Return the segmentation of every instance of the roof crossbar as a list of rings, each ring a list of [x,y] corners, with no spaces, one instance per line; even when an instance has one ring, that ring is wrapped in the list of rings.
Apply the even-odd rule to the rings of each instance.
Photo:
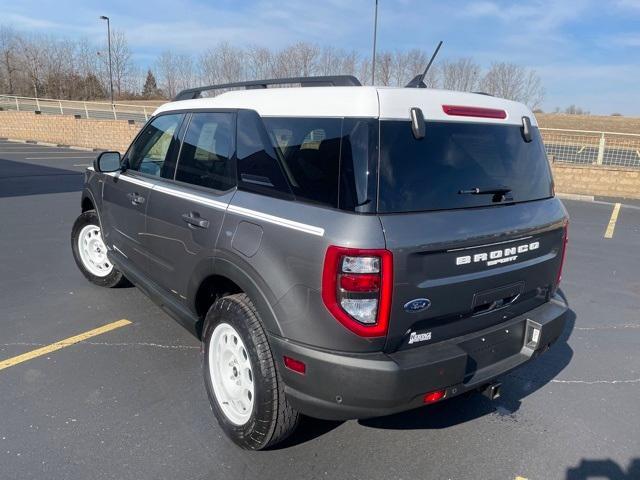
[[[347,75],[341,75],[337,76],[324,76],[294,77],[275,79],[256,80],[198,87],[183,90],[177,94],[173,101],[193,99],[199,98],[204,91],[232,88],[244,87],[246,89],[263,89],[270,85],[299,84],[303,87],[334,86],[361,86],[360,82],[355,76]]]

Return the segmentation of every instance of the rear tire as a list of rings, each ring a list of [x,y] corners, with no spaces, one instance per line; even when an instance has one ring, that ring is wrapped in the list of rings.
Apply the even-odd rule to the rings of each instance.
[[[235,294],[219,298],[208,311],[202,340],[204,349],[203,368],[205,383],[212,409],[221,427],[229,438],[242,448],[252,450],[261,450],[281,442],[293,432],[299,423],[300,414],[290,406],[285,396],[282,383],[258,313],[246,294]]]
[[[74,259],[79,269],[88,280],[96,285],[110,288],[130,285],[122,273],[107,259],[107,250],[102,237],[98,215],[95,210],[88,210],[81,214],[74,223],[71,236],[71,243]]]

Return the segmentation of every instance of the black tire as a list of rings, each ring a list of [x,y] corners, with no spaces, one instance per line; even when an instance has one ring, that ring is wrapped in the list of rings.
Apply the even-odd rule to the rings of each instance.
[[[99,286],[111,288],[115,287],[128,286],[130,284],[121,272],[114,266],[109,274],[105,276],[98,276],[89,271],[85,266],[80,255],[78,242],[80,233],[85,226],[90,225],[94,225],[100,228],[99,218],[95,210],[89,210],[82,213],[75,221],[72,229],[71,238],[71,243],[74,259],[78,267],[85,277],[91,282]]]
[[[202,339],[203,343],[203,368],[205,383],[212,409],[220,425],[228,437],[241,447],[250,450],[259,450],[274,446],[288,437],[296,429],[301,415],[291,407],[285,396],[282,382],[274,361],[259,315],[250,299],[244,294],[235,294],[219,298],[208,311]],[[211,337],[216,327],[222,323],[228,324],[236,330],[245,346],[252,366],[254,393],[253,409],[249,420],[243,425],[236,425],[229,420],[218,404],[211,379],[211,374],[208,361]]]

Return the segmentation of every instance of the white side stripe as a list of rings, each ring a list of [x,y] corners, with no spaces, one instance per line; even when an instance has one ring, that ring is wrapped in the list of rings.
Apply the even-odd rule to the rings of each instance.
[[[102,174],[113,177],[117,179],[145,187],[150,189],[154,187],[154,184],[149,182],[123,175],[119,172],[105,172]]]
[[[150,183],[127,176],[122,176],[118,173],[104,173],[147,188],[176,197],[185,199],[221,210],[226,210],[243,216],[260,220],[287,228],[318,236],[324,236],[325,229],[302,223],[242,207],[231,205],[202,196]]]
[[[172,189],[159,185],[154,185],[153,190],[168,194],[176,197],[185,199],[193,201],[204,205],[213,207],[222,210],[227,210],[227,204],[223,202],[216,201],[205,197],[189,193]]]
[[[228,205],[228,211],[244,216],[261,220],[270,223],[282,226],[288,228],[319,236],[323,236],[325,232],[323,228],[313,226],[297,222],[287,219],[248,209],[233,205]]]

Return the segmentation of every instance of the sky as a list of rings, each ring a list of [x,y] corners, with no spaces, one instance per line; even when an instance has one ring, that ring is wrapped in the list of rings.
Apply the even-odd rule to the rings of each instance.
[[[548,111],[574,104],[595,114],[619,113],[640,116],[640,0],[528,0],[515,1],[493,0],[469,1],[415,0],[379,0],[378,49],[383,50],[405,50],[418,47],[431,52],[439,39],[445,41],[439,59],[469,56],[485,67],[496,61],[514,62],[536,70],[542,79],[546,92],[543,110]],[[364,56],[371,52],[374,0],[185,0],[119,0],[107,1],[79,0],[0,0],[0,22],[22,31],[72,38],[86,37],[97,43],[105,39],[105,24],[97,18],[102,14],[110,17],[112,26],[126,32],[136,62],[142,69],[151,66],[159,53],[168,50],[196,55],[221,41],[243,46],[254,44],[277,48],[299,41],[304,41],[356,50]]]

